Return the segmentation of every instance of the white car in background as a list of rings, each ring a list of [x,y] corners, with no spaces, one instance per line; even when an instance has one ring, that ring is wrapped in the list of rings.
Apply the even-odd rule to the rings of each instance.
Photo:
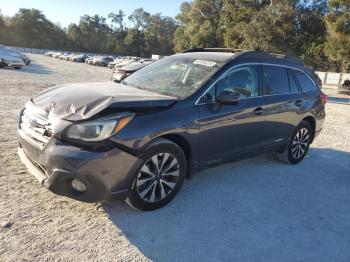
[[[0,68],[8,67],[12,67],[16,69],[20,69],[21,67],[25,66],[25,63],[21,57],[16,56],[11,53],[6,51],[7,50],[0,50]]]
[[[26,55],[15,50],[2,45],[0,45],[0,53],[6,53],[10,55],[11,56],[18,57],[22,59],[25,64],[26,65],[30,64],[31,60]]]

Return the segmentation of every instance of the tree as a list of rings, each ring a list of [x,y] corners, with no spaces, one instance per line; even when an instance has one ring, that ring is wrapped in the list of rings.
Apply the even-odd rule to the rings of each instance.
[[[294,40],[295,36],[295,15],[296,1],[291,0],[264,2],[255,2],[248,4],[245,0],[238,1],[226,0],[224,3],[224,12],[221,19],[221,32],[226,46],[234,48],[257,49],[274,52],[293,53]]]
[[[45,15],[39,10],[35,9],[26,9],[22,8],[9,20],[9,24],[7,28],[8,43],[15,46],[19,46],[41,48],[65,48],[67,43],[67,38],[65,32],[60,28],[56,25],[46,19]]]
[[[67,32],[68,38],[73,42],[75,46],[80,48],[83,51],[100,53],[104,53],[111,52],[114,47],[114,43],[111,43],[112,38],[112,31],[110,27],[106,24],[106,18],[96,15],[93,16],[85,15],[81,17],[78,25],[73,24],[69,25]]]
[[[179,25],[175,31],[174,36],[174,51],[181,51],[191,46],[191,37],[188,31],[188,25],[190,25],[191,21],[191,15],[192,3],[187,2],[183,2],[180,8],[180,12],[176,17],[177,20]]]
[[[146,48],[144,36],[144,31],[147,26],[150,15],[147,11],[146,13],[143,8],[138,8],[128,17],[130,21],[134,24],[133,28],[129,28],[127,31],[127,34],[124,40],[124,43],[127,47],[127,51],[128,55],[139,56],[144,56],[145,54],[145,48]]]
[[[108,18],[110,18],[112,22],[112,23],[116,25],[117,30],[123,30],[124,28],[124,19],[125,15],[124,11],[120,10],[116,13],[111,12],[108,16]]]
[[[297,8],[296,27],[295,50],[296,54],[301,57],[306,64],[318,69],[319,70],[326,70],[333,69],[331,63],[329,62],[324,50],[327,33],[324,18],[327,11],[327,0],[314,0],[312,1],[299,1]]]
[[[160,14],[157,14],[149,16],[147,25],[144,34],[145,47],[145,51],[146,55],[158,54],[163,55],[168,55],[172,53],[174,47],[173,44],[173,39],[174,33],[176,29],[176,23],[174,19],[170,17],[164,17]]]
[[[148,18],[149,20],[150,15],[147,11],[146,13],[143,8],[139,8],[135,10],[134,10],[132,14],[128,17],[130,21],[134,24],[134,29],[136,29],[140,31],[143,31],[146,27],[148,23]]]
[[[127,53],[128,55],[137,56],[144,56],[145,54],[144,49],[145,51],[144,38],[144,33],[136,28],[130,28],[124,40],[124,42],[127,47]]]
[[[187,48],[194,47],[216,47],[222,45],[222,41],[217,33],[220,20],[220,15],[222,11],[223,4],[222,0],[196,0],[190,3],[186,2],[181,5],[181,11],[177,18],[179,20],[180,24],[175,33],[174,38],[175,51],[180,51]]]
[[[0,44],[5,43],[6,39],[5,37],[6,31],[6,25],[0,10]]]
[[[329,12],[326,17],[326,24],[328,33],[326,45],[326,52],[329,58],[336,63],[339,67],[341,69],[348,72],[350,71],[350,0],[329,0]]]

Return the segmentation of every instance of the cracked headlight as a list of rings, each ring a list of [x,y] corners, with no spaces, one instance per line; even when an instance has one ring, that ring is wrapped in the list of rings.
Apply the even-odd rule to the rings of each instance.
[[[93,121],[88,121],[70,125],[64,132],[64,137],[69,139],[82,140],[88,142],[101,141],[109,138],[116,133],[126,126],[127,123],[130,122],[134,115],[128,114],[129,115],[124,115],[120,117],[112,118],[103,118]]]

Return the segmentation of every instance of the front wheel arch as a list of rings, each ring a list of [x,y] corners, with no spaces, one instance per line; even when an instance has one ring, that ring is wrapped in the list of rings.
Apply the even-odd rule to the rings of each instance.
[[[184,153],[180,147],[175,143],[165,138],[159,137],[150,142],[139,155],[140,163],[139,161],[138,166],[133,173],[130,185],[129,186],[129,193],[127,203],[136,208],[143,210],[153,210],[161,207],[165,205],[171,201],[175,196],[180,189],[182,185],[187,172],[187,164],[186,157]],[[179,164],[179,171],[180,169],[179,179],[173,191],[168,194],[165,198],[153,203],[149,202],[148,203],[141,199],[138,190],[137,180],[141,170],[145,164],[149,161],[151,156],[164,152],[175,156]]]

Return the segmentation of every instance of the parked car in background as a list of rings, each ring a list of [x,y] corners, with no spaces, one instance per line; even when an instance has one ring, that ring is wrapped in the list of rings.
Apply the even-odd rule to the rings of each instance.
[[[345,94],[350,95],[350,80],[348,79],[347,79],[341,84],[343,85],[339,86],[338,91],[339,94]]]
[[[64,54],[61,52],[56,52],[52,54],[53,59],[54,58],[58,58],[62,55]]]
[[[303,160],[316,136],[321,132],[325,118],[326,97],[321,91],[311,70],[305,67],[299,60],[286,56],[254,51],[241,51],[197,48],[164,58],[141,69],[128,77],[120,84],[111,82],[67,84],[48,89],[30,99],[19,115],[19,157],[39,182],[54,193],[87,202],[99,202],[112,199],[127,199],[132,206],[144,210],[154,210],[167,204],[176,196],[186,178],[190,178],[197,170],[266,152],[276,152],[279,159],[285,163],[296,164]]]
[[[133,62],[130,64],[117,69],[114,69],[112,75],[112,80],[115,82],[119,83],[127,77],[135,72],[148,65],[154,62],[155,61],[149,60],[140,60],[142,61],[137,61]]]
[[[21,57],[25,64],[25,65],[29,65],[31,62],[31,61],[28,56],[22,53],[20,53],[20,57]]]
[[[52,51],[47,51],[43,54],[46,56],[48,56],[53,57],[51,56],[55,53]]]
[[[115,64],[115,70],[116,70],[123,67],[128,65],[137,61],[135,58],[129,58],[121,60],[119,62]]]
[[[67,52],[65,53],[64,53],[58,57],[60,60],[67,60],[68,56],[72,53]]]
[[[76,54],[78,55],[74,55],[71,59],[71,61],[76,62],[82,63],[85,62],[85,61],[89,56],[85,54]]]
[[[28,56],[22,53],[15,50],[2,45],[0,45],[0,51],[2,51],[12,56],[21,58],[25,64],[26,65],[30,64],[31,61]]]
[[[16,69],[20,69],[21,67],[25,66],[25,63],[22,58],[10,52],[6,52],[8,51],[4,49],[0,49],[0,68],[8,67],[12,67]]]
[[[86,64],[92,65],[93,64],[93,60],[98,57],[96,56],[90,56],[92,57],[88,57],[85,61]]]
[[[71,53],[73,54],[70,54],[67,56],[65,58],[66,61],[72,61],[72,58],[77,54]]]
[[[93,65],[98,66],[106,66],[111,62],[115,59],[114,58],[110,56],[98,56],[100,57],[95,57],[93,60]]]
[[[109,62],[108,66],[107,67],[111,69],[114,69],[115,68],[115,64],[120,62],[121,61],[126,59],[127,58],[119,57],[117,59],[116,57],[113,61]]]

